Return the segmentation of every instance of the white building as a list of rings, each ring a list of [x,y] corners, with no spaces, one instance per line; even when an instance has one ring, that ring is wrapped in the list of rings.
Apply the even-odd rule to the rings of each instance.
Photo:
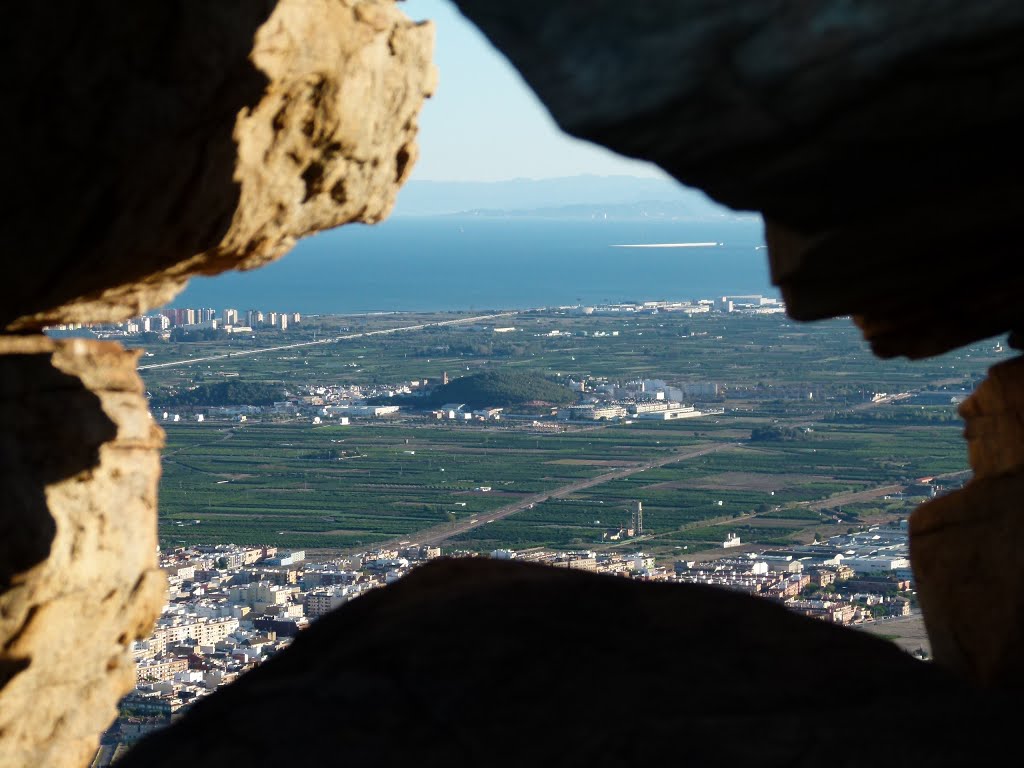
[[[201,619],[194,617],[171,617],[168,624],[164,624],[161,619],[161,626],[165,632],[165,643],[170,644],[180,642],[186,638],[194,640],[203,645],[211,645],[221,641],[239,630],[239,622],[237,618],[232,617],[213,619]]]
[[[387,406],[367,405],[344,405],[333,409],[337,412],[353,416],[362,416],[377,417],[394,414],[398,412],[401,407],[392,405]]]
[[[655,567],[655,557],[642,553],[637,553],[631,557],[630,568],[633,572],[643,573],[653,571]]]
[[[617,405],[608,405],[593,404],[589,405],[570,406],[559,411],[560,418],[590,420],[596,420],[620,418],[626,416],[627,412],[624,407]]]
[[[654,400],[649,400],[636,403],[630,407],[631,411],[636,414],[660,412],[667,410],[674,405],[676,405],[662,399],[656,399]]]
[[[843,560],[843,564],[853,569],[857,574],[873,574],[886,573],[910,568],[910,562],[908,558],[897,556],[883,556],[871,556],[849,557]]]
[[[670,407],[657,410],[642,412],[637,414],[637,419],[646,420],[655,420],[664,421],[698,417],[704,415],[703,412],[697,410],[692,406],[685,406],[676,404]]]

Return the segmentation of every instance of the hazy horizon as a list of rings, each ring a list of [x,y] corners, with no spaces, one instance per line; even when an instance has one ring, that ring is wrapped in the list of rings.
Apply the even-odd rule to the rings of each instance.
[[[521,177],[502,180],[461,181],[457,180],[412,179],[399,190],[392,217],[454,213],[485,209],[501,209],[520,211],[543,208],[585,205],[610,205],[646,202],[661,202],[677,205],[684,216],[730,217],[737,213],[713,201],[701,191],[685,187],[669,178],[634,176],[626,174],[581,173],[537,178]]]

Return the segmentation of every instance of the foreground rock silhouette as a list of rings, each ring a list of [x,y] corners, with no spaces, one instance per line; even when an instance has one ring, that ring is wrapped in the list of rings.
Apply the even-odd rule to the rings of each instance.
[[[84,766],[95,752],[98,734],[116,714],[116,701],[136,683],[130,643],[149,632],[166,599],[166,580],[157,566],[156,503],[163,433],[150,418],[143,388],[135,370],[138,352],[126,352],[119,344],[81,339],[53,340],[42,336],[0,337],[0,574],[0,766]]]
[[[5,278],[0,284],[0,612],[0,766],[76,768],[90,761],[101,732],[115,716],[117,702],[135,683],[130,643],[148,634],[167,594],[156,564],[156,493],[162,432],[151,421],[134,354],[114,344],[78,340],[55,343],[35,333],[48,324],[116,322],[160,306],[181,290],[190,276],[257,267],[282,256],[303,235],[350,222],[376,223],[388,214],[416,159],[417,113],[434,86],[432,25],[412,23],[389,0],[161,0],[139,3],[69,2],[21,3],[9,8],[1,52],[9,97],[2,130],[6,145]]]
[[[510,58],[564,130],[627,155],[652,160],[685,184],[696,186],[726,205],[763,213],[773,281],[781,288],[790,316],[803,320],[861,314],[861,326],[878,355],[926,356],[1017,327],[1024,274],[1014,268],[1020,253],[1019,223],[1024,215],[1024,147],[1018,135],[1024,108],[1024,4],[1003,0],[982,3],[819,0],[810,4],[767,0],[521,1],[456,0],[458,7]],[[950,313],[947,304],[984,302],[984,312]]]
[[[1024,5],[1004,0],[989,2],[771,2],[764,0],[652,0],[645,2],[529,0],[513,3],[456,0],[457,4],[513,62],[564,130],[628,155],[652,160],[684,183],[696,185],[724,204],[762,212],[773,282],[780,287],[790,316],[802,320],[852,315],[876,355],[932,356],[1007,331],[1011,345],[1022,349],[1024,270],[1020,270],[1020,223],[1024,216],[1024,143],[1018,138],[1024,111]],[[998,367],[962,408],[975,478],[967,488],[921,506],[911,518],[911,558],[936,661],[985,686],[1019,688],[1024,682],[1019,653],[1024,635],[1024,593],[1016,564],[1024,544],[1020,489],[1024,487],[1024,376],[1018,360]]]
[[[764,600],[695,585],[650,584],[547,567],[477,559],[439,560],[322,618],[275,658],[193,707],[181,721],[137,744],[120,764],[121,768],[208,767],[248,763],[336,766],[385,763],[391,765],[570,765],[613,766],[659,759],[690,765],[829,766],[960,766],[983,763],[1003,750],[1012,736],[998,700],[984,699],[933,665],[919,662],[884,640],[793,614]]]
[[[22,332],[61,322],[106,322],[123,320],[168,302],[192,276],[261,266],[287,253],[299,237],[350,222],[374,223],[387,216],[416,159],[417,113],[434,86],[432,26],[412,23],[388,0],[161,0],[143,3],[93,3],[71,0],[57,14],[45,3],[18,4],[6,24],[18,33],[4,53],[11,61],[6,73],[23,78],[12,99],[18,134],[7,171],[8,186],[18,191],[5,231],[13,278],[0,285],[0,327]]]

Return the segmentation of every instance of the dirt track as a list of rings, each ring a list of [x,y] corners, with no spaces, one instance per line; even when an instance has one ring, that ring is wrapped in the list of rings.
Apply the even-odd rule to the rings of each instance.
[[[720,451],[739,447],[739,443],[713,443],[685,452],[674,452],[650,461],[574,482],[557,488],[549,492],[529,495],[516,502],[451,525],[438,526],[419,533],[410,538],[383,543],[380,547],[436,545],[446,540],[483,525],[506,517],[553,498],[562,498],[576,492],[612,481],[625,478],[646,470],[696,458]]]

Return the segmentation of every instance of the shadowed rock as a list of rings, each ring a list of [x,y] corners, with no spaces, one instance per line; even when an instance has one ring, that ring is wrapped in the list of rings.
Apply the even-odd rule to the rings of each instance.
[[[868,1],[795,3],[778,0],[652,0],[648,2],[532,0],[514,3],[456,0],[457,4],[512,61],[566,131],[628,155],[654,161],[678,179],[735,208],[763,212],[773,279],[781,288],[791,317],[804,320],[855,314],[877,354],[927,356],[1016,327],[1020,321],[1018,297],[1024,283],[1014,265],[1020,253],[1019,222],[1024,214],[1024,148],[1018,134],[1024,107],[1024,5],[1006,0],[985,3]],[[966,317],[948,310],[949,303],[983,302],[987,311]]]
[[[351,221],[374,222],[387,215],[416,158],[417,112],[434,85],[431,25],[412,23],[386,0],[162,0],[152,3],[92,3],[76,0],[60,4],[20,3],[4,19],[5,117],[7,213],[4,230],[8,269],[0,288],[0,330],[26,332],[59,322],[94,323],[121,320],[167,302],[194,275],[260,266],[282,255],[303,235]],[[120,698],[135,682],[130,642],[148,632],[165,599],[164,580],[156,567],[156,495],[162,434],[150,419],[133,354],[116,345],[0,335],[0,411],[4,428],[0,446],[0,765],[81,766],[89,759]]]
[[[910,517],[911,555],[916,584],[935,658],[965,677],[987,686],[1019,690],[1024,684],[1024,580],[1020,567],[1024,536],[1024,518],[1021,501],[1024,496],[1024,358],[1017,357],[990,368],[989,375],[961,405],[973,478],[963,489],[923,504]]]
[[[985,704],[933,665],[922,664],[883,640],[795,615],[767,601],[700,586],[648,584],[545,567],[481,560],[451,560],[426,565],[394,585],[364,596],[323,618],[270,661],[196,705],[180,722],[138,744],[121,764],[125,768],[189,765],[201,768],[259,760],[269,764],[296,758],[325,767],[383,761],[397,765],[618,765],[666,757],[693,765],[813,766],[902,765],[961,766],[995,753],[1003,741],[996,702]],[[255,726],[270,717],[276,735],[259,739]],[[872,724],[869,747],[856,746],[867,716]]]
[[[262,265],[285,254],[302,235],[354,221],[375,222],[386,216],[415,159],[416,113],[433,87],[432,27],[413,24],[386,0],[163,0],[153,3],[93,3],[75,0],[55,9],[44,3],[20,3],[4,21],[12,34],[3,51],[6,75],[22,79],[8,103],[11,156],[5,177],[15,203],[4,232],[12,270],[0,290],[0,328],[27,330],[58,322],[118,321],[165,303],[194,275]]]
[[[99,732],[115,715],[116,702],[134,685],[134,666],[130,642],[147,634],[165,599],[165,581],[156,566],[156,494],[163,433],[153,424],[135,367],[138,353],[125,351],[118,344],[77,339],[60,341],[37,337],[0,337],[0,613],[0,765],[75,768],[85,764],[95,750]]]

